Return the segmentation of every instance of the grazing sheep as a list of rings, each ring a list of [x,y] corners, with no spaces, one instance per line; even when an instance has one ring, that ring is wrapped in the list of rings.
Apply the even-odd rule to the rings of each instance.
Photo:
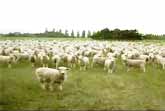
[[[62,90],[62,86],[63,82],[67,79],[67,72],[68,68],[64,67],[60,67],[57,69],[42,67],[38,68],[37,68],[35,72],[36,75],[38,80],[40,81],[41,85],[42,88],[45,89],[50,89],[48,90],[53,91],[54,89],[55,84],[58,84],[59,85],[59,89]]]

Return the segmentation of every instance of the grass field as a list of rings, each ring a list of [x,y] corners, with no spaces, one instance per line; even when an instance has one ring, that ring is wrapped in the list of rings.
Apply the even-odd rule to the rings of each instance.
[[[27,110],[34,109],[32,110],[57,109],[100,109],[137,110],[153,109],[154,110],[161,110],[165,109],[165,70],[162,70],[160,66],[154,66],[150,64],[147,64],[146,71],[144,74],[140,69],[135,69],[129,70],[131,71],[127,73],[119,58],[117,61],[117,67],[116,71],[112,74],[108,74],[104,71],[102,66],[97,65],[94,69],[89,69],[86,71],[79,71],[78,67],[69,71],[68,79],[65,83],[62,91],[56,91],[52,92],[46,91],[41,89],[34,73],[35,68],[31,68],[31,64],[26,61],[20,62],[14,65],[11,69],[7,68],[7,65],[0,65],[0,110],[8,110],[6,109],[13,110]]]

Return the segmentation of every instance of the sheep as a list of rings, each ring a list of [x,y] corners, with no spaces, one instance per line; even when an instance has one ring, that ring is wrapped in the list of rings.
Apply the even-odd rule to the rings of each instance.
[[[143,70],[144,73],[145,71],[145,67],[146,61],[145,60],[131,59],[125,59],[124,62],[127,68],[127,73],[129,71],[129,67],[138,67]]]
[[[76,55],[71,54],[67,54],[66,57],[68,67],[75,67],[76,62],[77,64],[77,59]]]
[[[54,55],[52,58],[53,63],[55,63],[56,67],[55,65],[56,69],[57,69],[60,63],[61,59],[62,58],[58,55]]]
[[[108,70],[108,73],[113,73],[113,72],[115,68],[115,58],[106,58],[105,61],[104,66],[104,70]]]
[[[39,67],[41,68],[37,68],[35,71],[35,74],[41,85],[42,89],[47,90],[53,91],[54,89],[55,84],[58,84],[60,90],[62,90],[62,86],[63,82],[67,79],[67,70],[69,70],[69,68],[65,67],[58,67],[58,69],[49,68],[43,67]]]
[[[16,57],[14,55],[6,56],[0,55],[0,63],[7,63],[8,64],[8,68],[11,68],[11,64],[16,62]]]
[[[38,58],[41,63],[43,67],[48,67],[49,60],[49,56],[44,52],[40,52],[38,55]]]
[[[163,69],[165,69],[165,58],[163,58],[163,57],[159,55],[155,55],[155,60],[156,58],[155,62],[158,64],[161,64]]]
[[[105,57],[101,56],[96,54],[95,56],[94,54],[94,58],[93,56],[91,67],[93,68],[95,63],[100,64],[104,64],[105,60]]]
[[[82,65],[83,67],[83,69],[86,70],[87,68],[87,66],[89,66],[90,61],[89,63],[89,58],[85,56],[80,55],[79,57],[78,55],[78,62],[80,66],[80,70],[82,70]]]
[[[30,63],[31,61],[32,67],[33,68],[34,67],[37,59],[37,56],[32,54],[31,54],[29,58]]]

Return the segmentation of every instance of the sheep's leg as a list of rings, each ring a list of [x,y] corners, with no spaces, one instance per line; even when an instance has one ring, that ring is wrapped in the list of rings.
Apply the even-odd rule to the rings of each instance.
[[[112,68],[110,71],[111,75],[113,72]]]
[[[108,73],[110,73],[110,69],[108,69]]]
[[[165,69],[165,64],[161,65],[163,66],[163,69]]]
[[[45,83],[41,83],[41,85],[42,89],[46,90],[47,88],[47,84]]]
[[[91,68],[95,67],[94,66],[94,62],[91,63]]]
[[[11,64],[8,64],[8,68],[11,68]]]
[[[144,73],[145,71],[145,65],[142,65],[140,66]]]
[[[131,71],[130,70],[127,66],[127,72]]]
[[[62,89],[62,85],[59,85],[59,88],[62,92],[63,87]]]
[[[104,65],[104,70],[105,72],[106,68]]]
[[[32,69],[34,67],[34,63],[32,63]]]
[[[86,70],[86,66],[84,64],[84,70]]]
[[[58,63],[56,63],[56,70],[58,67]]]
[[[88,69],[88,65],[85,65],[86,71]]]
[[[145,66],[143,69],[143,72],[145,72]]]
[[[50,91],[54,91],[54,87],[53,84],[49,84],[49,87]]]

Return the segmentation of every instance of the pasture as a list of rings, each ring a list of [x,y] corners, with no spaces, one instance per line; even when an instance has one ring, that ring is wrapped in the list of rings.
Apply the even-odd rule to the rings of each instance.
[[[32,109],[35,110],[58,109],[81,109],[86,110],[102,109],[130,110],[145,110],[149,109],[156,110],[161,110],[165,109],[165,71],[159,65],[147,64],[146,67],[146,72],[143,72],[139,69],[131,69],[128,73],[120,58],[118,58],[117,63],[116,70],[112,74],[108,74],[107,72],[103,70],[103,66],[97,64],[94,68],[90,68],[85,71],[80,71],[78,67],[72,68],[69,72],[68,78],[65,82],[62,91],[56,90],[52,92],[41,89],[34,73],[36,67],[32,68],[30,62],[26,61],[20,61],[12,66],[12,68],[8,68],[6,64],[0,64],[0,110],[28,110]],[[159,43],[159,41],[144,41],[144,44],[151,43]],[[161,45],[165,44],[164,40]],[[62,41],[65,39],[57,39]],[[48,39],[53,41],[53,38]],[[6,40],[5,38],[0,40]],[[84,39],[88,41],[90,39]],[[71,39],[72,41],[76,39]],[[79,38],[75,40],[80,40]],[[45,40],[45,38],[41,38]]]

